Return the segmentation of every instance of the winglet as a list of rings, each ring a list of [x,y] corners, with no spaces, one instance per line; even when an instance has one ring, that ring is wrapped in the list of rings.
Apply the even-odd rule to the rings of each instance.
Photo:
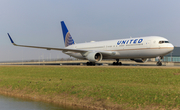
[[[7,33],[12,44],[15,45],[15,44],[11,37],[9,33]]]

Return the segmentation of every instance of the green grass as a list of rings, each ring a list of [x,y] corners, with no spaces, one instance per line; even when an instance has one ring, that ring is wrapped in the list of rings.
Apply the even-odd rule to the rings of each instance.
[[[79,98],[93,98],[95,101],[100,99],[104,100],[108,100],[113,103],[120,104],[124,104],[130,107],[135,107],[142,106],[140,107],[152,106],[156,106],[168,108],[175,108],[180,106],[180,69],[175,68],[171,69],[161,68],[128,68],[98,67],[60,67],[38,66],[0,66],[0,88],[9,88],[21,90],[25,88],[27,89],[27,93],[30,93],[34,91],[40,94],[60,94],[64,93],[75,96]]]

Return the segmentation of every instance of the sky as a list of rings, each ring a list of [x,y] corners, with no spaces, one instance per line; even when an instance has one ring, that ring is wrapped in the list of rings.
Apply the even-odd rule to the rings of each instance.
[[[70,57],[66,55],[59,51],[51,51],[40,49],[36,49],[21,47],[13,46],[8,38],[7,33],[11,33],[10,34],[16,44],[33,45],[37,46],[60,47],[64,47],[64,42],[60,24],[60,21],[64,21],[71,34],[71,35],[76,43],[80,43],[92,41],[100,41],[105,40],[120,39],[132,37],[154,36],[161,36],[166,38],[175,46],[180,46],[179,42],[180,40],[180,12],[179,14],[180,6],[180,0],[0,0],[0,62],[3,61],[33,60],[44,59],[69,58]]]

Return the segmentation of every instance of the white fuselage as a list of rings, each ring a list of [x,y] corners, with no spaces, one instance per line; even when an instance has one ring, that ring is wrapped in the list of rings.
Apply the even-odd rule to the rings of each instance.
[[[141,58],[154,58],[158,56],[164,56],[169,53],[174,49],[174,47],[170,42],[169,44],[168,40],[162,37],[156,36],[148,36],[150,37],[145,37],[133,38],[123,39],[111,40],[94,42],[82,43],[71,45],[65,48],[78,49],[80,49],[98,52],[101,51],[111,51],[112,53],[112,55],[103,56],[103,59],[122,59]],[[85,59],[85,55],[84,57],[82,54],[74,52],[64,52],[64,53],[77,58],[81,59]]]

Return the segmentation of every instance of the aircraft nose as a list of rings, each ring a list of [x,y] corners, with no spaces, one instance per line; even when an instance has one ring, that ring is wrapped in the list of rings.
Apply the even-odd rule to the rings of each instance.
[[[173,44],[170,43],[168,46],[172,52],[174,49],[174,48]]]

